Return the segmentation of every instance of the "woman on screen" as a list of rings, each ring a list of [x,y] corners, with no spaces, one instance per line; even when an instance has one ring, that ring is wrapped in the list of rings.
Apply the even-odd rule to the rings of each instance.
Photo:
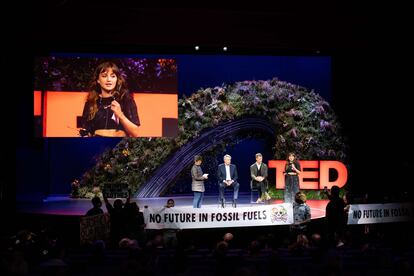
[[[98,65],[94,72],[90,85],[90,91],[84,106],[83,115],[83,130],[81,130],[81,136],[98,136],[121,137],[127,136],[134,137],[138,137],[139,131],[138,127],[140,124],[136,104],[132,96],[127,90],[125,78],[121,74],[117,65],[112,62],[105,62]]]

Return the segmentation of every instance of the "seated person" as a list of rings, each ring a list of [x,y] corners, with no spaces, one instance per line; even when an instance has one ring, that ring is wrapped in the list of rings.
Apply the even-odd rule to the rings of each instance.
[[[262,162],[263,158],[261,153],[257,153],[255,157],[256,157],[256,162],[250,166],[251,182],[251,188],[259,188],[259,197],[256,202],[256,203],[260,203],[271,198],[267,192],[267,185],[268,169],[267,165]]]
[[[233,207],[236,207],[238,196],[239,187],[239,183],[237,181],[238,176],[237,169],[236,165],[232,164],[231,163],[231,156],[227,154],[224,157],[224,163],[219,165],[217,174],[219,185],[220,201],[223,208],[224,208],[224,201],[225,203],[224,195],[224,191],[226,187],[233,187],[234,191],[233,200],[233,204],[232,202]]]

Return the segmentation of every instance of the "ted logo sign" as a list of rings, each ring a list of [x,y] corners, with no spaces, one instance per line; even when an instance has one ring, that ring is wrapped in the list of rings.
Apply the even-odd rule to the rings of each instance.
[[[342,163],[338,161],[320,161],[306,160],[304,161],[299,161],[301,168],[301,173],[299,174],[300,188],[303,189],[323,189],[325,185],[329,188],[335,185],[339,187],[343,187],[347,183],[348,174],[346,166]],[[270,160],[267,167],[276,169],[276,189],[284,189],[285,185],[285,177],[283,173],[285,170],[286,160]],[[334,172],[335,171],[337,172],[333,174],[338,176],[334,179],[330,179],[330,172]]]

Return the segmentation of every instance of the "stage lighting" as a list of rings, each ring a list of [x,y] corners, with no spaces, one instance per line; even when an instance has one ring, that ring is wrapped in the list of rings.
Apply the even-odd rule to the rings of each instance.
[[[200,47],[199,46],[195,46],[195,50],[198,51]]]
[[[225,45],[223,48],[223,51],[227,51],[228,49]]]

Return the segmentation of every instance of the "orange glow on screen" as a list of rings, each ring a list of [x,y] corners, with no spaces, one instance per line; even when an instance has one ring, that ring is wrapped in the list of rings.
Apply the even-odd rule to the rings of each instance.
[[[41,104],[41,91],[34,91],[34,116],[40,116],[42,115]]]

